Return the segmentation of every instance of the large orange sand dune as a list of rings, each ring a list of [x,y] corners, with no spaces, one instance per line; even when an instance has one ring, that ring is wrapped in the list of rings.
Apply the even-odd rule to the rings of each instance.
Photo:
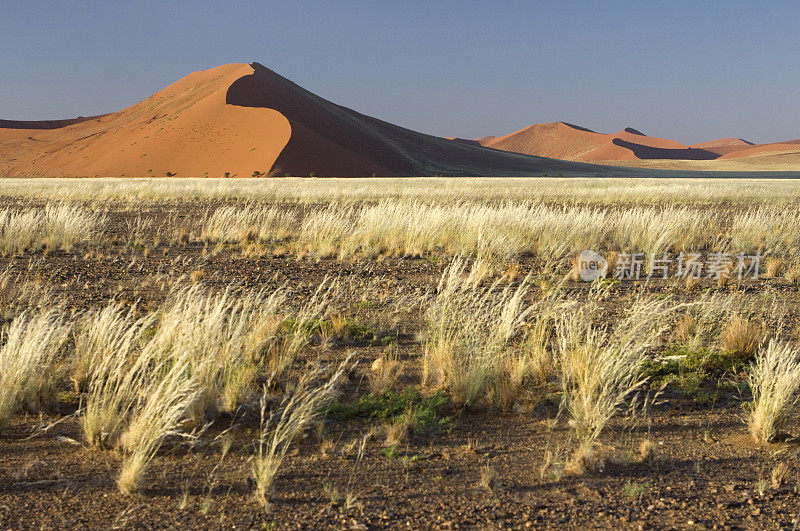
[[[257,172],[262,174],[307,176],[313,172],[322,176],[421,175],[538,175],[545,173],[571,175],[631,175],[632,171],[517,154],[458,143],[405,129],[361,114],[318,97],[259,64],[229,64],[189,75],[141,102],[116,113],[74,120],[42,122],[0,122],[0,174],[14,176],[36,175],[51,176],[250,176]]]
[[[226,104],[227,89],[236,80],[253,71],[247,64],[231,64],[188,75],[142,102],[115,113],[53,129],[27,129],[25,136],[7,139],[0,135],[0,171],[7,173],[58,175],[121,175],[138,176],[175,174],[198,176],[206,174],[222,176],[225,172],[241,171],[245,168],[269,168],[290,138],[290,125],[281,113],[268,108],[248,109]],[[12,135],[15,129],[5,129],[3,134]]]
[[[11,176],[247,176],[261,174],[306,176],[314,173],[324,176],[415,176],[420,175],[483,176],[574,175],[583,176],[629,176],[666,175],[663,171],[616,166],[671,167],[652,163],[687,160],[702,162],[720,158],[759,159],[758,169],[796,169],[794,154],[800,153],[800,140],[756,147],[740,139],[724,139],[688,146],[672,140],[650,137],[630,128],[608,135],[562,122],[534,125],[502,137],[489,136],[473,140],[447,139],[419,133],[362,114],[330,102],[306,90],[257,63],[234,63],[190,74],[139,103],[111,114],[70,119],[33,122],[0,120],[0,175]],[[741,170],[742,163],[731,163],[732,169]]]

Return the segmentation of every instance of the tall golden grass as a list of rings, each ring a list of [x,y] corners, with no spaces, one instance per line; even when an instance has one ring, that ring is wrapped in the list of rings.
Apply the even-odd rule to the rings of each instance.
[[[67,340],[71,325],[65,321],[62,308],[56,307],[34,312],[24,312],[0,330],[0,427],[5,425],[13,413],[23,406],[36,408],[53,396],[58,382],[58,376],[54,369],[56,358]]]
[[[761,443],[771,442],[780,429],[784,427],[785,421],[789,418],[793,408],[800,399],[800,352],[789,343],[771,340],[766,348],[760,350],[750,368],[749,381],[753,396],[749,414],[747,420],[750,433],[755,440]]]
[[[44,248],[70,251],[79,243],[92,241],[96,239],[105,219],[103,215],[93,213],[81,207],[64,203],[47,204],[44,209],[35,208],[22,211],[7,208],[0,211],[0,254],[14,254]]]

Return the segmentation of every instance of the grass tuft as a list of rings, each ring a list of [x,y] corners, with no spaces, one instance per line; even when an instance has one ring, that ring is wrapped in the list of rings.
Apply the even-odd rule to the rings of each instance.
[[[785,422],[791,410],[800,400],[800,361],[798,351],[788,343],[771,340],[767,347],[759,352],[750,369],[749,381],[753,397],[747,422],[750,433],[757,442],[764,443],[772,441]]]

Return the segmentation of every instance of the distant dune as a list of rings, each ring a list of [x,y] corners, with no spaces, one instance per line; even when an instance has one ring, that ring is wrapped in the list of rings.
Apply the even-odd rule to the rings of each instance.
[[[762,157],[771,155],[786,154],[800,154],[800,140],[788,141],[768,144],[754,145],[749,146],[742,149],[723,154],[720,158],[725,159],[751,157]]]
[[[736,167],[731,171],[746,170],[760,171],[766,168],[788,170],[800,169],[791,156],[772,160],[767,163],[763,160],[751,163],[750,158],[768,155],[800,153],[800,140],[771,144],[757,145],[739,138],[726,138],[688,145],[676,141],[648,136],[633,128],[626,128],[616,133],[605,134],[564,122],[557,122],[532,125],[502,137],[488,136],[473,140],[486,147],[534,155],[571,160],[632,167],[695,170],[713,171],[718,167],[711,164],[693,164],[689,161],[707,161],[736,158],[747,159],[729,167]],[[455,139],[465,143],[469,140]],[[673,163],[667,161],[683,161]]]
[[[632,128],[626,128],[616,133],[610,134],[597,133],[589,129],[563,122],[536,124],[502,137],[485,137],[475,140],[483,146],[510,151],[576,161],[594,161],[648,159],[692,159],[697,160],[717,158],[717,154],[701,149],[693,148],[672,140],[650,137]]]

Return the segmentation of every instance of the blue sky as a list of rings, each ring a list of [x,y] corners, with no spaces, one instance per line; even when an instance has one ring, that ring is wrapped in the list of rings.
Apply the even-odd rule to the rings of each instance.
[[[50,119],[111,112],[133,104],[192,71],[232,62],[259,62],[321,96],[364,113],[417,130],[439,135],[470,137],[507,133],[535,122],[568,121],[606,133],[631,126],[650,134],[690,143],[733,135],[761,143],[800,138],[800,2],[688,1],[417,2],[335,1],[225,2],[5,1],[0,10],[0,119]]]

